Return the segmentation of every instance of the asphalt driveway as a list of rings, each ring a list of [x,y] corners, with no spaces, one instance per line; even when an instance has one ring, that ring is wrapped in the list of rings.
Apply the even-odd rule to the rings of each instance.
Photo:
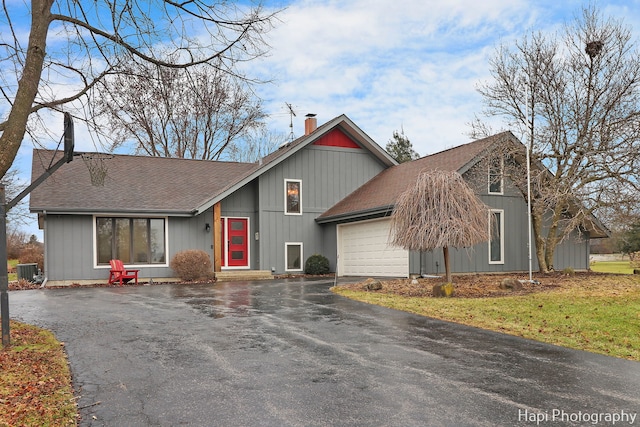
[[[53,330],[66,345],[82,418],[81,426],[423,426],[615,425],[640,425],[640,363],[575,351],[351,301],[328,292],[331,281],[278,280],[207,285],[158,285],[141,287],[37,290],[10,292],[10,317]]]

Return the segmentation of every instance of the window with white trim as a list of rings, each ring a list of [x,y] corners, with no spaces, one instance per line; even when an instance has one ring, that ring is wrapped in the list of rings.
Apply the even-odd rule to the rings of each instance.
[[[285,243],[285,271],[302,271],[303,269],[302,258],[303,260],[303,244],[300,242],[293,242],[289,243]]]
[[[285,214],[290,215],[302,215],[301,194],[302,180],[285,179],[284,186],[285,186],[284,190],[285,196],[284,204]]]
[[[98,265],[108,265],[111,259],[120,259],[125,264],[166,264],[166,241],[165,218],[148,218],[106,217],[96,217],[96,236],[95,236]]]
[[[504,264],[504,210],[490,210],[489,224],[490,238],[488,245],[489,253],[489,264]]]
[[[494,158],[490,160],[488,174],[488,194],[503,194],[504,174],[504,162],[502,158]]]

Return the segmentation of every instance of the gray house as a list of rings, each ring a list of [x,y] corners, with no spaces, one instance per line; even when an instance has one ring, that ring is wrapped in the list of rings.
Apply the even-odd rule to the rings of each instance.
[[[492,240],[466,249],[454,249],[450,251],[452,273],[488,272],[510,272],[529,271],[527,203],[520,190],[505,176],[503,158],[498,164],[499,168],[489,167],[496,153],[505,152],[505,146],[524,152],[524,146],[510,131],[499,134],[392,167],[388,168],[319,216],[317,220],[318,224],[336,224],[337,232],[338,273],[345,275],[385,275],[406,276],[407,272],[411,274],[440,274],[444,272],[444,260],[441,250],[420,253],[412,252],[386,245],[390,231],[390,217],[398,195],[407,189],[417,178],[421,171],[439,169],[459,172],[490,209],[496,229],[492,231]],[[576,230],[556,248],[554,265],[557,270],[569,267],[580,270],[589,269],[589,239],[606,237],[608,232],[594,217],[584,222],[580,230]],[[534,254],[532,268],[537,271],[538,264]]]
[[[61,167],[31,194],[30,210],[38,214],[45,245],[45,275],[50,285],[107,281],[110,259],[121,258],[127,267],[139,269],[141,278],[159,280],[174,276],[168,262],[178,251],[200,248],[209,254],[217,272],[267,271],[273,273],[298,273],[303,271],[306,258],[317,253],[325,255],[338,275],[391,276],[405,277],[413,273],[442,273],[443,263],[438,252],[419,254],[388,246],[389,220],[396,198],[425,168],[447,168],[468,175],[492,147],[506,137],[518,141],[508,132],[399,165],[348,118],[342,115],[317,128],[316,118],[307,118],[304,135],[255,163],[242,163],[119,155],[105,161],[107,175],[103,186],[92,186],[88,169],[79,158]],[[477,187],[482,199],[491,207],[500,227],[498,238],[467,251],[454,252],[452,267],[454,272],[524,271],[528,268],[525,199],[505,183]],[[604,236],[604,231],[592,223],[576,231],[574,238],[562,243],[557,251],[555,268],[587,269],[589,264],[589,238]],[[58,153],[48,150],[34,150],[32,176],[36,178]]]

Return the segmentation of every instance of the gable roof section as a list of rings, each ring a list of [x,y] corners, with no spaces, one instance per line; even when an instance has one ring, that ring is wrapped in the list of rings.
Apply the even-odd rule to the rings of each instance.
[[[514,135],[508,131],[478,140],[412,161],[403,163],[383,171],[318,217],[317,222],[321,223],[353,219],[369,215],[390,214],[396,202],[398,196],[406,190],[408,186],[415,182],[419,174],[425,170],[438,170],[457,171],[463,173],[480,160],[491,147],[506,140],[518,141]]]
[[[345,134],[337,129],[333,129],[314,142],[313,145],[321,146],[334,147],[346,148],[361,149],[360,145],[357,144]]]
[[[366,149],[384,165],[388,167],[398,164],[383,149],[343,114],[320,126],[312,133],[299,138],[265,157],[258,163],[242,163],[124,155],[115,155],[104,163],[108,170],[104,186],[96,187],[91,185],[89,172],[83,161],[77,156],[74,161],[64,165],[32,192],[30,198],[30,208],[31,212],[64,213],[94,213],[131,214],[148,213],[189,216],[199,214],[304,148],[338,129],[360,147]],[[51,162],[52,155],[57,160],[63,154],[48,150],[35,149],[33,153],[32,168],[32,181],[39,177]]]
[[[490,152],[495,147],[505,143],[514,144],[518,148],[526,149],[521,143],[509,130],[495,135],[475,141],[386,169],[322,214],[315,220],[319,223],[325,223],[341,221],[359,220],[391,214],[398,196],[414,183],[421,172],[425,170],[439,170],[456,171],[463,174]],[[590,214],[583,222],[584,229],[589,232],[591,237],[598,238],[608,237],[611,233],[595,216]],[[543,165],[539,164],[534,167],[546,169]]]
[[[92,186],[88,169],[83,160],[77,155],[73,161],[62,166],[30,194],[30,211],[35,212],[60,213],[120,213],[124,214],[145,213],[181,215],[193,215],[201,201],[220,191],[228,185],[229,180],[237,179],[256,166],[252,163],[243,163],[122,155],[113,155],[113,158],[103,161],[108,173],[103,186]],[[37,149],[33,151],[32,168],[32,181],[42,174],[54,155],[56,160],[63,155],[59,152]]]
[[[397,162],[382,148],[350,120],[347,116],[343,114],[318,127],[315,131],[308,135],[302,136],[291,142],[282,146],[277,150],[263,158],[261,162],[252,170],[248,171],[245,175],[235,182],[231,183],[222,191],[203,203],[198,208],[198,213],[204,211],[259,176],[282,162],[307,146],[319,140],[338,129],[348,136],[349,138],[361,147],[366,149],[380,161],[386,167],[397,165]]]

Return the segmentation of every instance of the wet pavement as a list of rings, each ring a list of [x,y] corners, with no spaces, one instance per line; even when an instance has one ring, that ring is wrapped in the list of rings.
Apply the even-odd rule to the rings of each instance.
[[[418,426],[615,425],[640,425],[640,363],[571,350],[355,302],[328,292],[333,281],[293,279],[272,281],[221,283],[214,285],[159,285],[138,287],[31,290],[10,292],[10,317],[50,329],[66,344],[82,419],[80,426]]]

